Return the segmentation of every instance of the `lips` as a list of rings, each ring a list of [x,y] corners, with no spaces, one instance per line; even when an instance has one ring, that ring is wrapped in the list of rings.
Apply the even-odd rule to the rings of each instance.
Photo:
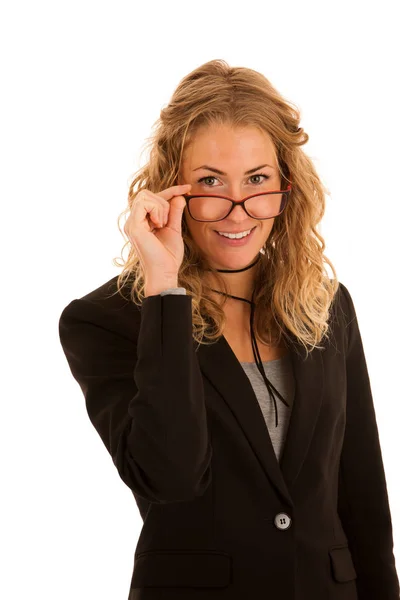
[[[250,231],[250,233],[242,237],[238,238],[221,235],[216,231],[213,232],[218,236],[218,240],[215,242],[221,247],[242,247],[246,246],[251,243],[256,226]]]
[[[244,230],[236,231],[225,231],[213,230],[216,231],[218,233],[233,234],[242,233],[244,231],[249,231],[251,232],[256,226],[252,227],[254,228]]]

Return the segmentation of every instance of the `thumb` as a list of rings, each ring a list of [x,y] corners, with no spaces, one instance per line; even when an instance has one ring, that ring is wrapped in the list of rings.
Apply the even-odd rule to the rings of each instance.
[[[182,221],[182,215],[184,210],[186,206],[186,201],[184,197],[180,195],[181,196],[175,196],[171,199],[170,204],[168,223],[168,226],[177,231],[181,233]]]

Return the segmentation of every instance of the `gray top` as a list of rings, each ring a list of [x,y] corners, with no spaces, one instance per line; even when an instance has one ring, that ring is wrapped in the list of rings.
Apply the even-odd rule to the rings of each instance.
[[[280,462],[293,405],[295,385],[291,362],[289,353],[281,358],[269,361],[263,361],[263,365],[266,376],[283,397],[289,405],[288,408],[274,392],[276,402],[278,417],[278,427],[276,427],[276,414],[273,400],[271,398],[268,390],[255,362],[240,362],[251,383],[265,421],[278,462]]]
[[[241,365],[249,379],[263,415],[278,462],[280,462],[292,410],[295,391],[295,382],[292,370],[292,366],[289,353],[283,357],[269,361],[264,361],[263,366],[268,379],[280,393],[289,405],[288,407],[284,404],[280,398],[275,394],[278,416],[278,428],[275,422],[276,417],[274,404],[271,398],[268,390],[255,362],[240,362]],[[161,292],[161,296],[168,294],[186,294],[186,289],[181,287],[170,288]]]

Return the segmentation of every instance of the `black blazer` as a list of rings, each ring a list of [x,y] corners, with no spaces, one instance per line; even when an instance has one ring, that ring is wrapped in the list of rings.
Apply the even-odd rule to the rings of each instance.
[[[290,352],[296,386],[294,403],[281,462],[277,461],[265,421],[248,377],[224,337],[211,345],[198,347],[192,336],[191,296],[157,295],[146,298],[141,308],[117,295],[108,297],[116,288],[116,277],[64,308],[59,321],[60,340],[71,371],[84,393],[88,414],[112,458],[122,480],[131,489],[144,522],[136,548],[128,600],[397,600],[400,596],[393,549],[392,524],[370,382],[355,310],[349,292],[342,282],[331,306],[332,335],[322,350],[314,349],[306,360],[303,347],[291,335]]]

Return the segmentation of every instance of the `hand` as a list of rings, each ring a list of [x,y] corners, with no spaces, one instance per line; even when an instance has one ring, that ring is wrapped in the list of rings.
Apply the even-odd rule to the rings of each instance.
[[[146,279],[150,276],[154,282],[158,277],[162,280],[177,280],[179,269],[182,263],[184,254],[184,245],[181,230],[182,216],[186,203],[182,194],[190,192],[191,184],[184,184],[170,187],[158,193],[154,193],[146,189],[139,191],[134,201],[130,215],[124,226],[124,231],[138,254]]]

